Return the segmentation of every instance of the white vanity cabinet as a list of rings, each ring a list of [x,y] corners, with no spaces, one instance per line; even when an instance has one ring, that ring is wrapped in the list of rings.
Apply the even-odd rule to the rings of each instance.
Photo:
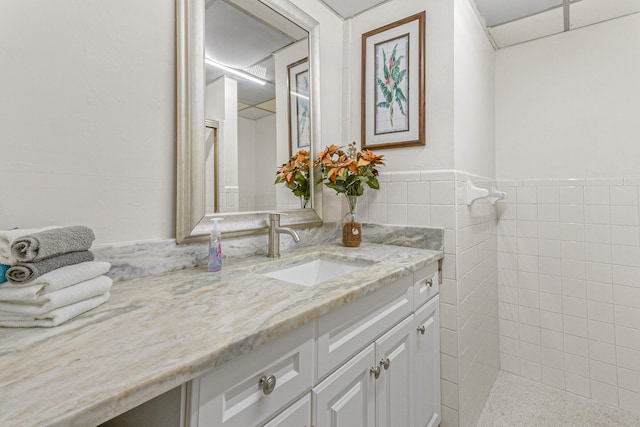
[[[413,302],[412,275],[407,275],[367,296],[363,297],[328,314],[318,320],[317,357],[318,371],[317,378],[321,379],[331,372],[369,344],[373,342],[384,332],[389,329],[413,312]]]
[[[312,390],[314,414],[312,426],[341,427],[363,426],[394,427],[412,425],[413,416],[414,364],[414,319],[412,314],[359,353],[318,385]]]
[[[415,427],[435,427],[440,424],[441,416],[440,411],[441,405],[440,382],[439,300],[439,295],[435,297],[418,309],[415,314],[416,335],[415,358]]]
[[[243,427],[260,425],[311,388],[313,380],[313,324],[308,324],[301,328],[229,363],[223,365],[190,382],[188,388],[188,397],[190,408],[187,427]],[[284,420],[281,424],[273,424],[285,426]]]
[[[261,427],[307,427],[311,425],[311,397],[310,393],[308,393],[291,405],[287,407],[284,411],[275,418]]]
[[[342,366],[335,372],[313,389],[312,393],[313,419],[312,426],[335,427],[339,426],[350,427],[364,427],[375,426],[375,379],[370,370],[376,366],[375,344],[371,344]]]
[[[433,263],[326,315],[285,336],[263,346],[192,381],[188,387],[189,427],[251,427],[436,427],[440,421],[440,368],[438,292],[439,278],[437,263]]]
[[[415,339],[416,331],[414,325],[414,318],[412,314],[376,341],[376,360],[378,364],[374,372],[380,369],[376,384],[376,427],[383,427],[410,426],[414,417],[414,384],[415,376],[414,369]]]
[[[313,402],[313,426],[342,427],[360,426],[369,427],[397,427],[401,426],[434,427],[440,423],[440,373],[438,303],[440,298],[436,295],[415,313],[410,315],[341,367],[312,390]]]

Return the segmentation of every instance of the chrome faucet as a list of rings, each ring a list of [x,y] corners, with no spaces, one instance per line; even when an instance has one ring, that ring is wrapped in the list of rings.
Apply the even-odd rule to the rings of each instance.
[[[277,213],[269,213],[269,226],[268,249],[267,257],[275,258],[280,256],[279,250],[280,236],[281,233],[288,233],[296,243],[300,241],[300,238],[297,232],[291,228],[287,227],[280,227],[280,218],[281,214]]]

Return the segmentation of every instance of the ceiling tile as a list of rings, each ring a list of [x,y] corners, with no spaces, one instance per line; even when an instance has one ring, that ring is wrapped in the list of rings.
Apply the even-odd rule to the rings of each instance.
[[[549,11],[531,16],[501,25],[489,28],[489,33],[499,48],[500,48],[562,32],[564,31],[564,17],[562,8],[556,8]]]
[[[346,19],[354,16],[359,13],[385,2],[389,0],[320,0],[342,17]]]
[[[528,0],[474,0],[479,12],[484,18],[487,27],[492,27],[503,24],[559,7],[563,5],[563,0],[538,0],[534,1]]]
[[[582,0],[582,1],[571,4],[570,11],[570,28],[574,29],[619,17],[640,12],[640,1],[636,0],[618,0],[614,1],[608,0]]]
[[[268,111],[255,107],[251,107],[246,109],[242,110],[237,114],[242,117],[253,120],[261,119],[262,118],[274,114],[273,112]]]
[[[276,113],[276,102],[275,98],[260,104],[256,105],[256,107],[269,111]]]

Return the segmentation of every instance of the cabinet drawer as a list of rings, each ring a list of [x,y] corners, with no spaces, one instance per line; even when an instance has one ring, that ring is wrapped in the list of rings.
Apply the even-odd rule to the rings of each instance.
[[[190,384],[191,415],[189,427],[208,427],[212,426],[241,427],[255,426],[272,416],[286,405],[311,388],[313,377],[313,330],[311,323],[288,335],[257,349],[194,380]],[[265,394],[259,380],[264,376],[275,376],[276,384],[271,394]]]
[[[400,321],[413,311],[413,294],[412,283],[413,277],[409,274],[367,296],[359,299],[319,319],[318,324],[318,343],[317,347],[318,355],[318,379],[322,378]]]
[[[438,271],[438,263],[432,263],[423,267],[414,273],[414,299],[415,309],[417,309],[426,302],[439,293],[439,285],[440,283]]]
[[[266,424],[262,427],[294,427],[311,426],[311,397],[309,392],[306,395],[285,409],[282,413]]]

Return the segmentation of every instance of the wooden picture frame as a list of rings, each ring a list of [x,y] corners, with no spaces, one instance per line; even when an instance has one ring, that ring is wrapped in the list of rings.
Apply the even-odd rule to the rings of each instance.
[[[362,148],[383,149],[425,145],[425,86],[424,41],[426,13],[422,12],[362,34],[362,69],[361,134]]]
[[[288,76],[288,108],[289,112],[288,116],[289,120],[289,153],[291,157],[301,149],[310,150],[311,140],[311,129],[309,77],[309,57],[300,60],[287,66]]]

